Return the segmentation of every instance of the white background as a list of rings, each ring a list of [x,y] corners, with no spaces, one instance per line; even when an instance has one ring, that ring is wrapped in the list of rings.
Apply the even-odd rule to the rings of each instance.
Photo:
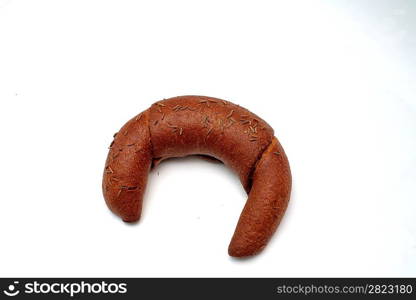
[[[416,276],[416,59],[416,3],[411,1],[86,1],[0,0],[0,239],[0,276],[22,276]],[[227,99],[248,108],[271,124],[288,154],[293,174],[293,194],[287,214],[271,242],[263,253],[250,259],[238,260],[227,256],[227,248],[246,197],[237,177],[222,165],[192,158],[179,159],[163,163],[151,173],[142,219],[137,225],[126,225],[108,211],[101,194],[101,176],[112,135],[130,118],[160,99],[184,94],[199,94]]]

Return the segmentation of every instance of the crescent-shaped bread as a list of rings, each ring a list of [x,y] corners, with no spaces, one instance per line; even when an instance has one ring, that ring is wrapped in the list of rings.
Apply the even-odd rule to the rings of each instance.
[[[105,167],[103,179],[103,189],[104,197],[109,208],[126,222],[135,222],[140,218],[143,198],[149,172],[152,167],[167,158],[199,154],[213,157],[221,161],[236,173],[248,195],[248,199],[242,212],[229,247],[229,255],[239,257],[254,255],[264,248],[275,231],[287,207],[291,189],[291,175],[288,160],[282,147],[274,135],[273,129],[259,117],[245,109],[228,101],[204,96],[180,96],[156,102],[149,108],[127,122],[115,136],[114,140],[111,144]]]

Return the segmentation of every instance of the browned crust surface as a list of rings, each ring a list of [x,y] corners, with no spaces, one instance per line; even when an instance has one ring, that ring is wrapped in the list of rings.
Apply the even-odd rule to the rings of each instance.
[[[291,173],[286,154],[278,141],[275,137],[272,142],[263,154],[256,166],[253,176],[253,184],[248,199],[239,219],[237,226],[229,247],[229,255],[239,257],[253,255],[259,252],[264,248],[275,231],[282,218],[287,207],[290,196],[291,188]]]
[[[152,105],[150,109],[150,130],[152,141],[154,158],[164,158],[184,156],[195,154],[203,154],[210,155],[222,161],[237,173],[244,187],[248,191],[250,187],[250,180],[251,170],[261,154],[271,142],[273,135],[273,129],[259,117],[245,109],[230,102],[215,98],[196,96],[182,96],[160,101]]]
[[[114,140],[111,144],[105,167],[103,179],[103,189],[104,197],[108,206],[113,212],[121,217],[125,221],[137,221],[140,217],[142,205],[142,200],[146,185],[152,158],[150,136],[148,125],[149,121],[149,112],[145,111],[127,122],[115,136]]]

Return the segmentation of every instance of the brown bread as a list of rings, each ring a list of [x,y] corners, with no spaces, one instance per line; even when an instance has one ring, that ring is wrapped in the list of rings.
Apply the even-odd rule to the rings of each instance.
[[[273,130],[265,121],[242,107],[220,99],[201,96],[180,96],[156,102],[148,109],[127,122],[116,135],[111,145],[105,167],[103,179],[103,189],[104,197],[109,208],[127,222],[137,221],[140,217],[144,192],[150,168],[167,158],[199,154],[214,157],[230,167],[238,176],[248,195],[248,199],[239,220],[233,237],[229,246],[229,255],[237,257],[254,255],[263,249],[275,231],[286,209],[290,197],[291,185],[291,175],[288,161],[283,149],[274,135]]]

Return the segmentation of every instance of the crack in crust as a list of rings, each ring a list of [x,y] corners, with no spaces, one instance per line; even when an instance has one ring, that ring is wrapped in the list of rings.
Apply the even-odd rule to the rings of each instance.
[[[260,152],[256,160],[251,168],[247,177],[247,186],[245,189],[248,195],[249,194],[251,190],[253,182],[253,176],[257,166],[260,160],[263,156],[263,155],[266,151],[271,145],[273,141],[271,140],[269,144]]]

